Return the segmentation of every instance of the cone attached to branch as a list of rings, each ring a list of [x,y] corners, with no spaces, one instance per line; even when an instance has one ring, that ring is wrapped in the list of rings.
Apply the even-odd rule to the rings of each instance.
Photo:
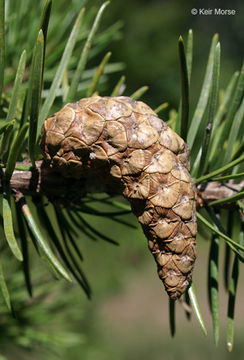
[[[46,120],[42,130],[41,148],[47,165],[66,177],[79,179],[84,178],[95,178],[100,182],[109,186],[125,196],[130,201],[132,209],[141,224],[148,241],[149,248],[153,255],[158,267],[158,273],[171,299],[177,299],[185,292],[191,282],[193,265],[196,257],[195,241],[196,231],[195,189],[189,171],[189,149],[182,139],[163,122],[152,109],[142,102],[133,100],[128,97],[104,97],[94,96],[67,105],[54,115]]]

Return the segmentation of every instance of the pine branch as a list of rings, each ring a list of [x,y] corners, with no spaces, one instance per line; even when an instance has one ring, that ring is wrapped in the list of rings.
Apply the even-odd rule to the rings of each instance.
[[[37,196],[45,195],[52,201],[60,201],[66,205],[70,205],[76,203],[87,193],[94,193],[103,192],[112,194],[109,186],[103,185],[95,178],[89,180],[85,179],[76,180],[62,177],[50,168],[42,161],[36,161],[36,168],[31,168],[31,164],[21,163],[16,163],[16,168],[13,172],[10,182],[10,186],[13,193],[20,193],[24,195]],[[231,180],[223,184],[221,181],[214,181],[209,183],[199,184],[197,187],[197,206],[203,207],[204,200],[208,203],[219,200],[225,199],[237,194],[244,186],[244,180],[238,184],[234,184]],[[0,193],[2,193],[3,176],[5,172],[5,168],[1,168],[2,175],[0,181]],[[224,207],[229,205],[224,203],[223,206]]]
[[[225,183],[223,183],[219,181],[215,181],[203,184],[199,184],[197,187],[197,191],[198,201],[201,199],[209,203],[216,201],[225,199],[230,198],[235,195],[244,188],[244,180],[237,184],[234,184],[232,180],[229,181]]]

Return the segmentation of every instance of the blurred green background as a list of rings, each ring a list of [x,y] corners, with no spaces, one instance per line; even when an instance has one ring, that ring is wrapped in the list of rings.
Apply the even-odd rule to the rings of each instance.
[[[235,345],[232,354],[227,353],[225,344],[226,294],[221,290],[222,333],[218,350],[214,347],[206,291],[208,247],[208,234],[198,239],[198,259],[195,267],[194,278],[201,307],[210,334],[205,339],[193,315],[190,323],[186,318],[181,305],[177,305],[177,330],[174,340],[170,336],[168,321],[168,298],[157,276],[156,269],[153,259],[147,248],[146,240],[134,216],[129,215],[122,218],[130,223],[132,227],[124,226],[106,218],[86,217],[98,230],[120,242],[119,248],[101,241],[93,242],[83,234],[79,235],[84,257],[83,268],[91,284],[93,291],[92,301],[88,301],[78,286],[51,281],[48,272],[33,253],[31,261],[36,270],[33,274],[35,299],[33,303],[28,299],[21,274],[18,285],[12,277],[14,265],[9,265],[8,280],[11,284],[13,300],[23,317],[19,320],[6,320],[8,315],[0,315],[0,352],[9,360],[21,359],[108,360],[143,360],[222,359],[234,359],[241,358],[244,351],[243,337],[244,333],[243,311],[244,289],[239,289],[236,311]],[[126,75],[126,95],[130,94],[143,85],[149,85],[150,88],[143,100],[153,107],[165,101],[169,102],[171,108],[178,108],[180,87],[177,42],[179,35],[186,36],[189,28],[194,30],[194,53],[191,92],[191,109],[193,109],[200,90],[212,36],[218,31],[222,47],[221,68],[221,87],[225,87],[232,73],[240,68],[243,57],[243,35],[244,3],[240,1],[201,1],[127,0],[112,0],[105,14],[101,29],[118,21],[123,23],[116,40],[105,51],[112,50],[112,61],[125,63],[126,67],[121,73]],[[236,9],[236,16],[193,16],[190,12],[192,8],[213,8],[216,7]],[[71,4],[78,10],[81,4],[78,0],[63,2],[54,0],[52,14],[68,12]],[[102,95],[109,94],[119,77],[118,73],[113,75],[101,91]],[[27,330],[33,338],[32,352],[23,349],[27,346],[24,334]],[[87,8],[100,6],[102,1],[92,0],[87,2]],[[88,68],[97,65],[98,58],[88,61]],[[37,334],[41,334],[43,342],[49,345],[46,351],[42,346]],[[41,296],[40,284],[46,284],[45,296]],[[11,340],[17,335],[18,345]]]
[[[125,62],[126,66],[125,73],[127,81],[127,88],[129,93],[143,85],[147,85],[151,87],[144,99],[153,107],[164,101],[168,101],[173,107],[178,107],[180,88],[177,41],[180,34],[186,39],[187,32],[191,27],[194,32],[194,50],[191,92],[192,108],[193,108],[200,90],[212,37],[214,33],[219,33],[221,45],[221,87],[225,87],[233,72],[240,68],[243,60],[243,31],[244,3],[238,0],[232,1],[191,1],[187,0],[183,2],[179,0],[125,0],[121,1],[112,0],[109,10],[105,14],[105,23],[120,19],[124,22],[122,41],[114,42],[110,47],[114,57]],[[236,16],[194,16],[190,13],[192,8],[201,9],[211,9],[215,8],[230,9],[236,10]],[[90,4],[98,4],[97,0],[92,0]]]
[[[90,221],[101,232],[119,241],[120,247],[114,246],[103,241],[93,242],[83,234],[80,234],[80,246],[84,257],[83,268],[92,286],[93,293],[91,301],[87,300],[81,289],[75,284],[71,285],[62,281],[55,282],[37,256],[33,252],[31,264],[35,269],[32,275],[34,286],[34,299],[29,301],[23,282],[23,275],[13,277],[13,265],[9,265],[8,284],[16,283],[10,289],[18,318],[17,324],[15,319],[4,328],[4,315],[0,319],[0,345],[1,353],[7,356],[7,360],[66,359],[104,360],[111,359],[132,360],[137,359],[144,360],[151,359],[155,360],[210,359],[242,359],[244,349],[243,340],[244,329],[243,320],[243,310],[244,292],[243,287],[239,287],[236,308],[235,340],[234,349],[231,354],[226,350],[225,337],[227,302],[227,293],[220,287],[221,335],[219,347],[215,348],[212,335],[212,327],[207,298],[207,290],[208,242],[209,234],[205,233],[205,238],[198,238],[198,256],[194,273],[194,280],[201,309],[208,331],[208,336],[204,337],[193,313],[189,322],[186,318],[182,305],[178,303],[176,309],[176,334],[174,338],[170,336],[168,316],[168,298],[161,283],[157,277],[156,266],[151,255],[147,249],[147,242],[133,214],[122,218],[137,229],[116,224],[110,219],[86,216],[86,220]],[[24,350],[28,345],[25,334],[31,339],[31,350]],[[224,248],[222,243],[220,257],[223,258]],[[240,277],[244,275],[242,269]],[[220,265],[222,271],[222,261]]]

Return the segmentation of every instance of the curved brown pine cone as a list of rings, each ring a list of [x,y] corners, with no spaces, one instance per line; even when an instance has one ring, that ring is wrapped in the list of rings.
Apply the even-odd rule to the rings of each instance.
[[[65,177],[82,178],[96,177],[103,183],[115,188],[129,200],[133,210],[139,221],[148,240],[149,248],[153,255],[158,267],[158,273],[171,299],[178,299],[188,287],[191,281],[193,265],[196,257],[195,237],[197,232],[195,209],[195,190],[189,172],[189,151],[187,146],[181,138],[173,131],[143,102],[133,100],[128,97],[102,97],[96,96],[83,99],[75,103],[70,103],[54,115],[46,120],[42,131],[41,148],[45,159],[51,166]]]

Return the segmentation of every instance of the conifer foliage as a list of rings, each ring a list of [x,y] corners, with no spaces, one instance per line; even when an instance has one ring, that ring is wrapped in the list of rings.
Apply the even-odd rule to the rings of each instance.
[[[111,205],[110,213],[95,211],[91,203],[96,200],[93,190],[79,178],[73,179],[60,176],[44,164],[39,144],[44,120],[68,103],[100,94],[112,97],[125,95],[135,100],[142,99],[147,87],[143,86],[132,94],[125,94],[125,77],[118,78],[118,82],[110,89],[109,74],[123,70],[123,64],[109,61],[112,53],[104,51],[114,39],[118,38],[121,24],[117,22],[105,30],[99,31],[104,12],[109,10],[109,2],[105,2],[96,12],[82,7],[86,1],[81,1],[80,13],[76,13],[71,2],[69,12],[52,18],[52,0],[46,0],[41,6],[40,20],[33,15],[33,2],[29,0],[19,6],[19,2],[0,0],[0,88],[1,104],[0,113],[1,221],[2,231],[6,241],[1,243],[0,264],[0,286],[6,306],[10,312],[15,313],[15,305],[11,300],[11,291],[6,276],[5,263],[14,258],[23,265],[26,288],[32,297],[32,266],[28,256],[33,244],[37,253],[55,277],[77,282],[89,298],[91,294],[90,286],[81,266],[82,256],[76,234],[81,231],[85,234],[116,244],[114,240],[86,221],[83,215],[87,213],[106,217],[127,214],[131,211],[130,206],[121,201],[114,200],[113,189],[101,188],[107,194],[101,201]],[[244,67],[234,73],[220,97],[219,80],[221,75],[220,56],[220,46],[218,35],[213,36],[201,92],[192,117],[188,116],[191,99],[189,90],[191,80],[193,49],[193,33],[190,29],[185,43],[181,36],[178,41],[179,59],[181,78],[181,96],[178,110],[169,112],[169,118],[164,118],[165,123],[186,142],[190,148],[191,176],[196,188],[197,211],[196,216],[199,225],[199,241],[201,241],[201,229],[208,234],[209,249],[208,294],[213,322],[215,344],[219,342],[219,283],[223,277],[226,290],[228,294],[227,343],[228,349],[232,350],[234,331],[234,312],[238,283],[239,267],[244,260],[243,213],[243,179],[244,81]],[[188,302],[194,310],[202,329],[206,333],[204,322],[198,304],[193,281],[181,303]],[[225,242],[226,250],[223,271],[219,266],[219,242]],[[170,299],[170,325],[173,334],[175,326],[175,301]],[[168,105],[164,103],[153,110],[160,116]],[[99,59],[97,67],[89,69],[86,64],[91,60]],[[50,206],[46,207],[47,200]]]

